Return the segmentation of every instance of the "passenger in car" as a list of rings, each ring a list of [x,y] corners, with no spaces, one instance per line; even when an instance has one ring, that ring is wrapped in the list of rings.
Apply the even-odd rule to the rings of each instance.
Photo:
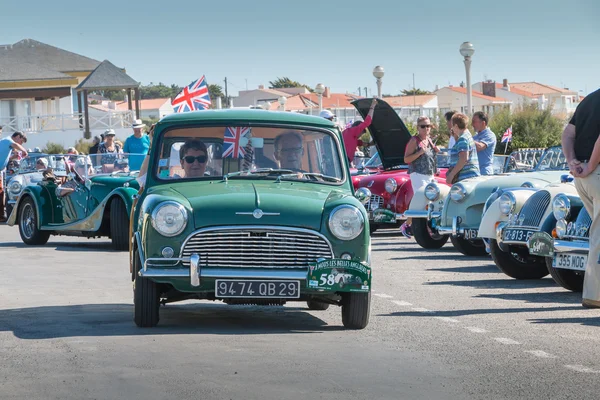
[[[208,159],[207,153],[208,154],[206,145],[199,140],[195,139],[187,140],[180,150],[180,161],[184,171],[184,178],[194,178],[203,177],[205,173]],[[180,176],[174,176],[181,178]]]
[[[295,171],[302,171],[302,157],[304,153],[303,142],[303,138],[301,134],[293,131],[288,131],[277,136],[274,141],[274,158],[278,161],[280,168]]]

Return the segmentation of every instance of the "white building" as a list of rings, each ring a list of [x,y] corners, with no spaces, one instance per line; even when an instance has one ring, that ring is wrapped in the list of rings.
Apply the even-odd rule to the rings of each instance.
[[[463,113],[468,113],[467,98],[467,92],[465,87],[448,86],[437,90],[436,92],[439,110],[443,114],[449,111],[454,110]],[[482,111],[489,115],[493,115],[495,112],[507,107],[511,107],[512,101],[498,97],[487,96],[477,90],[472,90],[472,102],[473,112]]]

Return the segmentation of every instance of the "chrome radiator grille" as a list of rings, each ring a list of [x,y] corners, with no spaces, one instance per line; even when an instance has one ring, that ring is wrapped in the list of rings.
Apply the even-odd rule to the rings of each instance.
[[[234,229],[214,229],[197,232],[186,243],[181,257],[187,257],[197,253],[200,257],[200,266],[221,267],[256,267],[263,268],[272,267],[287,268],[304,267],[320,258],[333,258],[333,253],[328,241],[319,235],[306,230],[283,229],[247,228],[238,228]]]
[[[582,208],[578,215],[576,221],[568,224],[567,232],[565,236],[575,239],[589,239],[589,231],[593,220],[585,208]]]
[[[371,195],[369,202],[369,203],[366,204],[366,209],[369,213],[370,210],[371,212],[379,208],[382,208],[384,204],[384,200],[383,197],[376,195]]]
[[[544,190],[540,190],[532,195],[522,208],[517,219],[519,226],[536,227],[538,226],[550,203],[551,197],[550,193]]]

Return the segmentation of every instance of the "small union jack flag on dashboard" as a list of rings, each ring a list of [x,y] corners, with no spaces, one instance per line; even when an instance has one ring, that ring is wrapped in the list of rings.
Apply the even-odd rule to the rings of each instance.
[[[246,136],[251,132],[251,128],[247,127],[226,127],[224,135],[223,147],[223,151],[222,158],[243,158],[245,155],[245,149],[240,143],[241,138]]]

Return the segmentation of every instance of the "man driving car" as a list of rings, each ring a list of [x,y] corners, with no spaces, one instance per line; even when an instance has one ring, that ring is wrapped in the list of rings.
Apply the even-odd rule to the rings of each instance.
[[[285,132],[277,136],[274,141],[274,157],[278,162],[281,169],[289,169],[293,171],[301,171],[302,167],[302,159],[304,152],[302,135],[296,132],[291,131]]]

